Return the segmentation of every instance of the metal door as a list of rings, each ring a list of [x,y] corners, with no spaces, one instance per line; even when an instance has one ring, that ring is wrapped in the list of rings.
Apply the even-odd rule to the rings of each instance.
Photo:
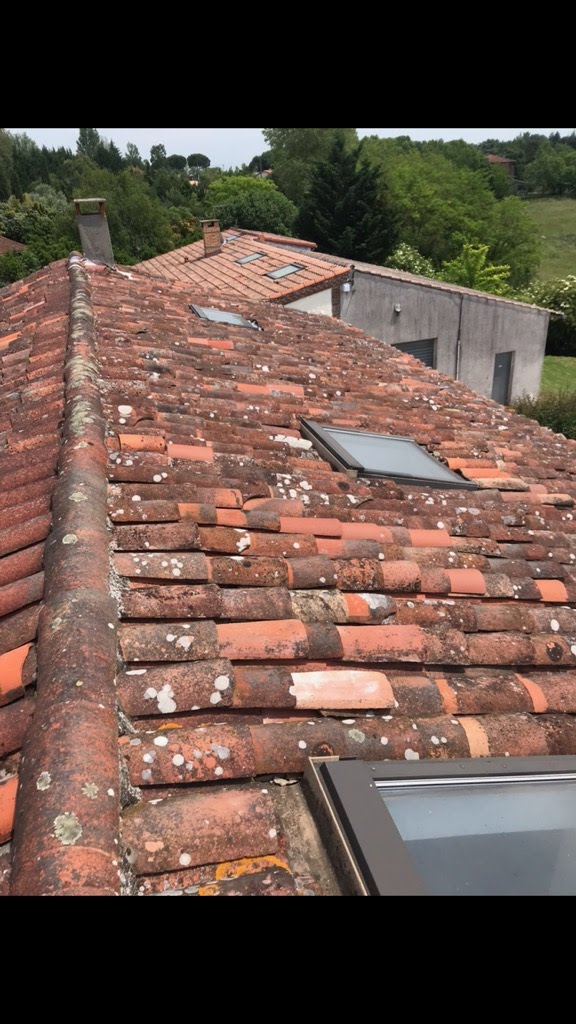
[[[493,400],[503,405],[507,405],[510,401],[512,380],[512,375],[514,356],[513,352],[497,354],[495,362],[494,378],[492,396]]]

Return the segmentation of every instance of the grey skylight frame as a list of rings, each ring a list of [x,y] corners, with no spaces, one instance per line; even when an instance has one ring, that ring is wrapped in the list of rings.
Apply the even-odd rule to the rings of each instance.
[[[329,424],[320,424],[303,419],[301,423],[301,431],[304,437],[312,442],[319,453],[337,469],[353,473],[364,477],[376,479],[389,479],[399,484],[416,487],[425,487],[438,490],[465,490],[474,491],[478,489],[476,484],[453,472],[424,448],[411,438],[336,427]],[[424,459],[443,470],[444,480],[395,472],[375,471],[357,461],[346,448],[344,444],[340,444],[331,434],[333,431],[337,434],[356,435],[360,438],[380,438],[384,445],[388,442],[400,442],[415,447]]]
[[[310,760],[306,776],[306,794],[316,822],[346,895],[363,896],[430,896],[408,852],[407,846],[381,796],[381,786],[464,784],[485,784],[502,780],[512,782],[570,781],[576,785],[576,756],[555,757],[472,759],[367,764],[360,761],[334,758]]]
[[[267,254],[260,252],[257,252],[241,258],[236,261],[238,265],[244,266],[258,261],[262,259],[265,259]]]
[[[232,312],[223,311],[210,307],[204,307],[193,304],[191,304],[189,308],[198,318],[210,323],[216,323],[238,328],[260,331],[260,326],[254,321],[249,320],[240,314]]]
[[[286,277],[291,276],[306,269],[306,266],[295,263],[291,263],[285,265],[282,267],[268,273],[267,276],[274,280],[281,280]]]

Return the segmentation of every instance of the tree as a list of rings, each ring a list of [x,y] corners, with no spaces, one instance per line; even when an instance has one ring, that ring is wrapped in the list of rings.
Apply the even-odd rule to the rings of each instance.
[[[0,200],[4,199],[8,199],[12,191],[12,180],[14,171],[13,162],[13,145],[11,136],[4,129],[0,129]]]
[[[152,170],[155,171],[167,165],[167,152],[165,146],[161,144],[151,147],[150,162]]]
[[[515,289],[527,287],[540,266],[542,247],[539,228],[530,215],[530,205],[517,197],[510,196],[495,204],[480,237],[489,247],[489,258],[492,263],[508,265],[510,269],[510,284]]]
[[[207,171],[211,166],[211,160],[203,154],[196,153],[188,156],[187,161],[191,174],[192,174],[199,178],[199,175],[202,170]]]
[[[143,168],[143,161],[138,147],[132,143],[128,143],[126,151],[126,156],[129,163],[132,167]]]
[[[101,144],[101,139],[97,128],[80,128],[77,144],[77,151],[79,155],[83,155],[95,161],[99,145]]]
[[[102,139],[96,150],[94,158],[95,162],[102,168],[115,172],[119,172],[125,165],[124,159],[118,147],[113,141]]]
[[[311,184],[300,218],[299,229],[303,237],[310,237],[325,252],[354,260],[375,263],[382,263],[392,250],[396,240],[395,219],[386,200],[377,169],[359,160],[359,149],[348,150],[344,138],[337,137],[325,161],[318,164],[313,173]]]
[[[317,164],[326,159],[337,137],[341,137],[348,148],[354,148],[358,142],[357,128],[264,128],[263,132],[271,153],[271,158],[275,180],[283,192],[294,202],[298,204],[302,202],[310,186],[314,169]]]
[[[170,168],[175,171],[183,172],[187,166],[187,157],[175,154],[171,155],[167,158],[167,163]]]
[[[253,173],[251,174],[260,173],[273,169],[272,157],[272,153],[268,151],[254,157],[250,162],[247,168],[248,173]]]
[[[224,228],[235,226],[245,229],[263,231],[285,235],[292,235],[297,217],[297,208],[279,190],[274,183],[249,177],[225,175],[213,181],[206,193],[206,213],[220,220]]]
[[[498,266],[490,263],[488,258],[489,250],[487,246],[465,244],[459,257],[449,263],[444,264],[441,276],[445,281],[479,291],[487,292],[498,295],[504,295],[509,294],[510,267],[503,265]]]
[[[548,144],[541,147],[533,163],[529,164],[526,171],[526,180],[532,190],[555,196],[576,195],[576,151],[569,146]]]

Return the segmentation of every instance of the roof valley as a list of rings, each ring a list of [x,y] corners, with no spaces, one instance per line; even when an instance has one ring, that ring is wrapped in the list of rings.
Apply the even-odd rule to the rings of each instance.
[[[36,712],[27,736],[22,761],[15,827],[11,896],[75,895],[117,895],[119,891],[118,851],[119,841],[119,774],[117,744],[117,711],[115,691],[117,610],[109,588],[109,540],[107,528],[106,427],[97,383],[99,374],[89,281],[80,258],[73,255],[69,264],[71,291],[69,334],[65,368],[65,418],[58,479],[53,500],[53,526],[46,545],[46,594],[40,620],[38,642],[38,682]]]

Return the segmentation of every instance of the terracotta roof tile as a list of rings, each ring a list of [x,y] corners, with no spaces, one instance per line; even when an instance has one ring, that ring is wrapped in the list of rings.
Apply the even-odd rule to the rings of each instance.
[[[74,344],[96,365],[97,392],[86,391],[94,412],[72,445],[73,416],[59,429],[64,403],[93,383],[63,381],[70,287],[65,269],[55,266],[0,296],[0,598],[0,770],[20,783],[11,884],[13,894],[288,895],[323,891],[312,853],[296,854],[292,822],[273,780],[300,775],[310,756],[358,757],[367,760],[576,753],[576,446],[333,320],[306,317],[241,296],[229,298],[132,272],[128,275],[71,263]],[[301,438],[300,418],[409,436],[482,486],[476,491],[441,491],[359,479],[334,470]],[[257,320],[263,330],[250,333],[195,319],[188,308],[191,301],[232,310]],[[116,699],[122,707],[120,755],[134,788],[136,804],[121,813],[116,760]],[[299,803],[299,831],[315,841],[313,825]],[[25,738],[34,705],[37,660],[39,719]],[[8,888],[9,856],[2,850],[0,892]],[[13,833],[10,809],[1,835]]]
[[[271,240],[276,236],[243,233],[238,237],[230,237],[234,232],[224,233],[224,245],[219,253],[206,258],[203,241],[197,242],[140,264],[138,269],[155,277],[180,282],[200,291],[210,291],[212,295],[222,294],[282,303],[296,301],[300,295],[309,294],[330,288],[348,279],[349,267],[330,267],[305,249],[313,246],[295,239],[290,241],[300,249],[295,255]],[[301,268],[298,272],[277,280],[268,275],[294,262]],[[221,351],[231,350],[229,339],[205,339],[204,344]],[[261,252],[265,258],[244,264],[238,262],[256,252]],[[192,344],[202,344],[202,337],[193,337]]]

